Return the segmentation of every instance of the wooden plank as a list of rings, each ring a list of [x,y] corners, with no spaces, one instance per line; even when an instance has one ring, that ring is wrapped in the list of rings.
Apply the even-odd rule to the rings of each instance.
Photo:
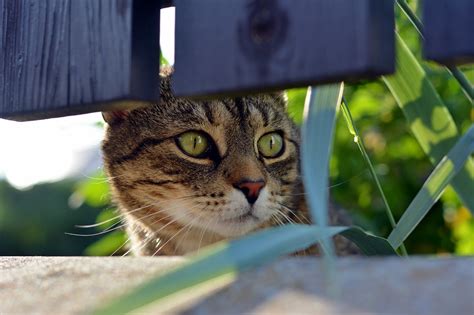
[[[159,97],[159,57],[159,16],[160,2],[151,0],[80,0],[0,0],[0,39],[2,54],[0,58],[0,117],[18,120],[28,120],[69,115],[141,105],[157,101]]]
[[[423,20],[425,33],[424,50],[424,55],[426,59],[434,60],[447,65],[461,64],[474,62],[474,0],[432,0],[424,2],[423,11]]]
[[[169,7],[174,6],[174,0],[162,0],[161,3],[161,8],[165,8]]]
[[[227,94],[238,94],[265,90],[269,90],[346,80],[357,80],[363,78],[371,78],[394,71],[394,1],[366,0],[204,0],[199,1],[187,0],[176,0],[176,41],[174,87],[177,94],[183,96],[213,96]]]

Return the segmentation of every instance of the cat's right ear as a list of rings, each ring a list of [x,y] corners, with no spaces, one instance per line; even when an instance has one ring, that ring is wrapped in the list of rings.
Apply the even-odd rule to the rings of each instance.
[[[116,111],[112,111],[102,112],[102,116],[105,122],[111,126],[122,122],[126,120],[129,115],[130,112],[126,110],[118,110]]]

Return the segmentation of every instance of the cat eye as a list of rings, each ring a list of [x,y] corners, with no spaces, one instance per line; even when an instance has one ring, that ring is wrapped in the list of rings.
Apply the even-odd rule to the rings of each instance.
[[[264,135],[258,140],[257,145],[258,150],[260,154],[267,158],[275,158],[283,154],[284,148],[284,142],[282,137],[280,133],[276,132],[271,132]]]
[[[186,154],[192,157],[201,158],[205,158],[210,148],[210,141],[208,140],[208,136],[203,133],[195,131],[189,131],[184,133],[183,133],[177,137],[177,143],[179,148]]]

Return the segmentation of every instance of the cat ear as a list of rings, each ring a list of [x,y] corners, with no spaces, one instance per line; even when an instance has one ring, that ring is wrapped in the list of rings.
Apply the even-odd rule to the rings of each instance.
[[[102,112],[102,116],[105,122],[110,125],[114,125],[123,121],[126,120],[129,115],[130,112],[126,110],[115,110],[117,111],[112,111]]]
[[[278,91],[270,93],[270,95],[273,99],[277,105],[282,106],[280,107],[285,108],[287,107],[288,99],[286,92],[284,90],[282,91]]]

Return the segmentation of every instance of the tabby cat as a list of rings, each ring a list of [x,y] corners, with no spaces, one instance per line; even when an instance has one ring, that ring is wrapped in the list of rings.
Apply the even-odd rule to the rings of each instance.
[[[309,218],[305,204],[299,169],[299,131],[285,112],[286,101],[284,95],[280,93],[258,95],[209,101],[197,101],[175,97],[171,90],[172,68],[167,68],[161,71],[161,97],[159,105],[135,109],[130,111],[107,112],[102,115],[108,124],[103,147],[105,169],[109,179],[114,200],[122,213],[130,239],[131,251],[137,255],[182,255],[223,239],[231,239],[265,227],[291,223],[309,223]],[[338,252],[346,252],[350,245],[340,240],[337,244]],[[331,223],[344,224],[334,210],[331,215]]]

